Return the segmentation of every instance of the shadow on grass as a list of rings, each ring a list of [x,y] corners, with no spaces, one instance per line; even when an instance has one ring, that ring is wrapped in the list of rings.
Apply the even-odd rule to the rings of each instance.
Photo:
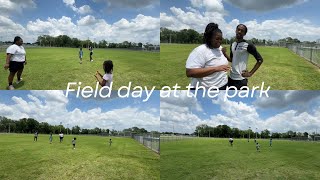
[[[18,89],[22,87],[22,85],[23,87],[25,82],[23,81],[18,84],[15,84],[15,89]]]

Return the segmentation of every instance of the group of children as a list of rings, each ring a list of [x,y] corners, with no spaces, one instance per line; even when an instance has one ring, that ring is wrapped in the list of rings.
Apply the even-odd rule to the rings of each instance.
[[[111,60],[107,60],[103,62],[103,67],[105,74],[103,75],[98,71],[97,70],[95,75],[94,75],[96,79],[102,87],[105,86],[106,86],[110,87],[113,80],[113,62]],[[83,52],[82,48],[80,48],[79,53],[80,64],[82,64]],[[93,53],[93,49],[90,45],[89,49],[90,53],[90,62],[94,61],[93,60],[92,57]]]
[[[62,132],[61,131],[59,135],[60,143],[64,142],[63,141],[64,136]],[[75,136],[72,140],[73,149],[75,149],[76,143],[76,138]],[[39,132],[35,131],[34,136],[34,141],[36,142],[38,138],[38,133]],[[52,133],[50,133],[49,140],[50,144],[52,144],[53,138]],[[111,148],[112,140],[113,139],[110,139],[109,141],[109,145]]]
[[[256,141],[258,140],[254,139],[254,142],[256,146],[256,151],[259,152],[260,152],[260,144]],[[229,138],[229,142],[231,147],[233,147],[233,138]],[[269,147],[272,147],[272,138],[270,138],[269,145]],[[248,141],[249,143],[249,140]]]
[[[81,64],[82,64],[83,55],[83,51],[81,46],[79,52],[80,65]],[[90,55],[90,62],[93,62],[92,56],[93,54],[93,47],[91,46],[89,47]]]

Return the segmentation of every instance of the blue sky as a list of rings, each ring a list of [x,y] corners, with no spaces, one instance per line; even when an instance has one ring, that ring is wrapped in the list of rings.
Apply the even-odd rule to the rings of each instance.
[[[0,36],[0,40],[8,40],[12,39],[12,34],[16,34],[21,36],[29,42],[35,41],[37,36],[45,34],[56,36],[63,34],[85,40],[88,36],[93,41],[98,41],[104,39],[110,42],[122,42],[126,40],[133,42],[142,42],[159,43],[159,18],[160,4],[158,0],[139,0],[135,1],[119,0],[29,0],[22,1],[18,3],[13,0],[8,0],[0,4],[0,23],[2,36]]]
[[[288,36],[296,37],[302,40],[316,40],[320,38],[319,32],[320,28],[320,21],[318,17],[319,13],[316,7],[320,7],[320,1],[314,0],[285,0],[281,1],[277,0],[262,0],[258,1],[246,0],[214,0],[210,1],[206,0],[185,0],[181,1],[177,0],[161,0],[161,6],[160,10],[161,14],[161,27],[166,27],[175,30],[179,30],[185,28],[191,28],[200,32],[204,31],[205,25],[212,21],[218,23],[224,34],[228,37],[233,36],[235,28],[238,23],[243,23],[247,25],[249,30],[248,38],[256,37],[274,40]],[[172,7],[181,9],[183,11],[171,10]],[[198,18],[193,18],[195,16]]]
[[[142,102],[146,97],[145,93],[141,98],[124,98],[114,97],[110,99],[92,98],[85,99],[80,97],[76,98],[75,94],[70,94],[67,99],[63,91],[17,91],[11,92],[5,91],[1,91],[0,102],[0,116],[3,116],[17,120],[24,117],[31,117],[43,122],[47,122],[51,124],[59,124],[61,121],[64,124],[70,124],[71,126],[78,125],[82,128],[92,128],[96,127],[120,130],[134,126],[143,127],[150,131],[151,130],[159,130],[160,123],[159,110],[159,91],[154,92],[147,102]],[[117,93],[117,91],[113,91],[112,93]]]
[[[284,132],[290,130],[313,132],[316,128],[320,128],[320,91],[269,91],[269,97],[259,97],[258,93],[253,96],[254,97],[243,98],[238,97],[230,98],[224,101],[224,93],[222,93],[217,97],[212,99],[207,97],[204,98],[198,94],[197,98],[184,98],[186,97],[185,93],[180,94],[179,98],[169,97],[171,98],[161,98],[160,119],[161,117],[161,131],[172,131],[172,126],[174,125],[177,132],[188,133],[192,133],[197,125],[202,124],[207,124],[212,126],[216,126],[222,124],[226,124],[232,127],[243,129],[249,126],[256,128],[260,131],[266,129],[273,131]],[[303,122],[306,118],[307,123]]]
[[[74,2],[76,7],[80,7],[84,5],[89,5],[93,12],[89,13],[97,18],[106,20],[106,22],[110,23],[114,23],[118,21],[123,18],[128,19],[133,19],[139,14],[143,14],[149,16],[155,17],[159,16],[159,10],[160,6],[156,2],[152,8],[145,7],[136,9],[128,7],[119,8],[109,7],[103,2],[95,2],[91,0],[78,0]],[[20,18],[14,19],[21,24],[26,25],[28,21],[38,19],[47,19],[48,17],[55,18],[61,18],[62,16],[66,16],[71,17],[74,22],[84,15],[74,13],[74,11],[63,3],[63,0],[36,0],[37,8],[27,10],[20,16],[15,16]]]

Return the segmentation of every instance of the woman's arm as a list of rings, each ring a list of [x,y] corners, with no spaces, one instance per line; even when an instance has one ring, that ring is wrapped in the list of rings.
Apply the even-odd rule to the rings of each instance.
[[[200,78],[202,78],[212,74],[216,72],[225,71],[227,71],[231,68],[227,65],[220,65],[222,66],[212,67],[202,68],[186,69],[186,73],[187,77]]]
[[[6,65],[5,63],[4,67],[6,71],[9,67],[11,56],[11,54],[7,53],[6,61]]]

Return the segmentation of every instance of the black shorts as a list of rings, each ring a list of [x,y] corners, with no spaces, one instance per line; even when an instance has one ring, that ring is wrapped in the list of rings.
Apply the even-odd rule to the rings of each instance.
[[[90,56],[94,55],[93,54],[93,52],[90,52]]]
[[[233,86],[237,88],[237,90],[240,90],[241,87],[249,85],[248,84],[248,79],[238,80],[234,80],[229,77],[228,78],[228,87]]]
[[[10,61],[9,66],[9,68],[10,72],[16,73],[15,72],[25,69],[24,68],[24,63],[26,62],[22,62]]]

